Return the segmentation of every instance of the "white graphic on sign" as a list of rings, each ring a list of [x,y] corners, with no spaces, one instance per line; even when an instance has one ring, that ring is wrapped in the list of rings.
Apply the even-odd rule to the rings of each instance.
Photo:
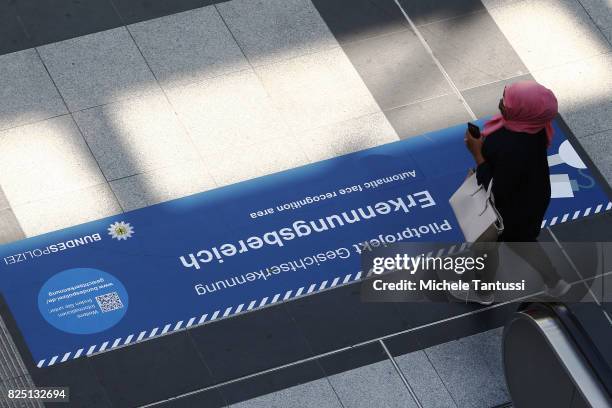
[[[134,233],[134,229],[129,223],[121,221],[122,222],[116,222],[110,225],[108,229],[108,233],[113,239],[122,240],[126,240],[129,238],[131,238]]]
[[[574,197],[574,192],[580,189],[585,189],[593,187],[595,183],[593,179],[581,171],[587,168],[585,164],[581,159],[569,141],[566,140],[560,145],[558,154],[548,156],[548,163],[551,168],[560,164],[566,164],[579,170],[579,173],[585,177],[590,182],[586,185],[580,185],[576,179],[570,179],[568,174],[551,174],[550,178],[551,184],[551,198],[570,198]]]

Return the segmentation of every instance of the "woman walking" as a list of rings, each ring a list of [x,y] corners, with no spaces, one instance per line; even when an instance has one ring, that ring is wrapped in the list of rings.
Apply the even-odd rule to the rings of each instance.
[[[537,242],[543,218],[550,201],[551,191],[547,149],[552,140],[554,132],[552,122],[557,113],[558,106],[556,98],[552,91],[534,81],[520,81],[507,86],[499,103],[500,114],[495,115],[485,124],[481,138],[475,138],[466,130],[465,143],[477,163],[476,175],[478,183],[486,188],[493,178],[492,194],[497,208],[504,221],[504,230],[499,238],[540,273],[544,281],[546,293],[557,298],[566,293],[570,287],[557,273],[542,247]],[[477,277],[486,282],[494,282],[497,263],[497,250],[488,253],[488,267]],[[484,304],[491,304],[495,295],[491,292],[477,292],[474,301]],[[533,244],[512,244],[518,242],[529,242]]]

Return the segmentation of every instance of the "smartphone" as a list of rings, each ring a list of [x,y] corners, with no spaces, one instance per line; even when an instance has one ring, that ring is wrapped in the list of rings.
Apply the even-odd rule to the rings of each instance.
[[[480,134],[480,128],[472,123],[468,122],[467,124],[469,132],[474,138],[479,139],[481,135]]]

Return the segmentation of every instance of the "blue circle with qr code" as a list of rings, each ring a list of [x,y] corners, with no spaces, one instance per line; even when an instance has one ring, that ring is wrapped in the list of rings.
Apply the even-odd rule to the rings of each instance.
[[[38,300],[38,309],[46,321],[57,329],[74,334],[89,334],[101,332],[115,326],[124,316],[128,307],[128,294],[123,284],[114,276],[101,270],[90,268],[74,268],[60,272],[48,279],[39,291]]]

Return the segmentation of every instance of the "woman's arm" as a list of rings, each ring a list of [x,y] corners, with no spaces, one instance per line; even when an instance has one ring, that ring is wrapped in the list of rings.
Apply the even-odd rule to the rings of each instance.
[[[472,136],[467,129],[464,140],[468,149],[474,158],[477,165],[476,172],[477,181],[479,185],[482,185],[487,188],[492,177],[492,169],[489,163],[485,160],[483,152],[483,141],[481,137],[477,139]]]
[[[486,142],[481,141],[479,145],[473,144],[481,150],[476,150],[473,154],[474,158],[478,165],[476,175],[478,183],[487,189],[492,178],[495,188],[496,200],[503,201],[508,201],[520,188],[521,181],[525,163],[521,154],[513,149],[509,150],[508,139],[511,135],[505,135],[502,141],[499,135],[493,133],[487,137]]]
[[[476,172],[476,176],[478,184],[484,186],[485,189],[487,189],[491,180],[493,177],[493,170],[488,162],[484,161],[477,167]]]

